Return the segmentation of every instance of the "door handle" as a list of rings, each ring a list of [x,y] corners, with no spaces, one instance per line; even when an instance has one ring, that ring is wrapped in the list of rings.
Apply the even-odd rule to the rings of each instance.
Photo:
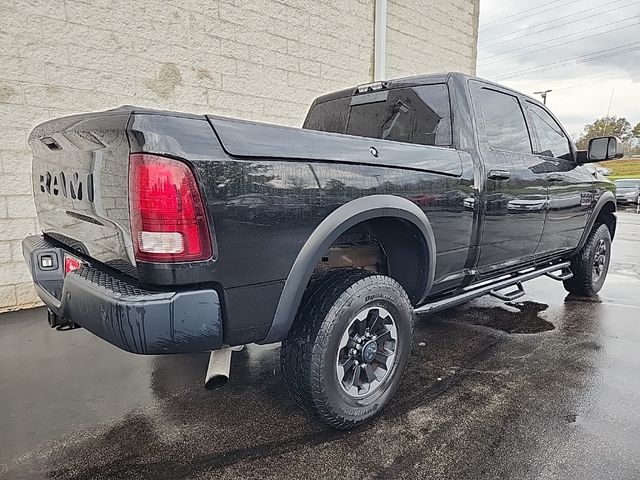
[[[510,177],[510,172],[505,170],[490,170],[488,174],[488,178],[494,180],[508,180]]]
[[[552,174],[554,173],[547,175],[547,180],[551,182],[559,182],[564,181],[564,179],[562,175],[558,174]]]

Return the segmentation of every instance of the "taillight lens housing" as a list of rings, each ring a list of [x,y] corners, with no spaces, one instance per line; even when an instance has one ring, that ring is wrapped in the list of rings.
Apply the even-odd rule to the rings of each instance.
[[[130,221],[136,259],[141,261],[160,262],[179,262],[207,260],[213,256],[210,233],[203,203],[193,172],[185,163],[173,159],[147,154],[131,154],[129,164]]]
[[[73,271],[77,270],[82,267],[82,262],[78,259],[69,255],[65,254],[64,257],[64,271],[65,275]]]

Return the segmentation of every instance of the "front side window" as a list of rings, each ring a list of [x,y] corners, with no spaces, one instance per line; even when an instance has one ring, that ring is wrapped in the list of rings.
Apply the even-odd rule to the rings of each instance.
[[[537,135],[539,146],[534,153],[545,156],[566,159],[572,158],[568,139],[558,124],[546,110],[535,104],[527,102],[532,119],[534,129]]]
[[[484,88],[479,91],[480,105],[489,146],[495,149],[504,150],[517,153],[532,153],[531,143],[524,116],[519,101],[515,96]]]

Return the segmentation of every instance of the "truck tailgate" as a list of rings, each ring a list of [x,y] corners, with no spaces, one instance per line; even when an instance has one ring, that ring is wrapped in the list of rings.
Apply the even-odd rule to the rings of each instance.
[[[128,168],[129,146],[126,129],[131,113],[130,109],[122,108],[111,111],[78,115],[53,120],[37,126],[30,135],[29,143],[33,152],[33,164],[32,169],[35,205],[41,229],[47,235],[79,252],[127,273],[135,274],[133,253],[130,234],[128,196]]]

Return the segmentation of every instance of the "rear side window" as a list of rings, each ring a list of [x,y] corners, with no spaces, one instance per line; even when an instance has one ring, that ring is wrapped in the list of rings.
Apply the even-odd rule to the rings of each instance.
[[[360,136],[427,145],[452,146],[451,118],[448,89],[444,83],[410,88],[396,89],[371,95],[372,101],[363,102],[367,97],[350,97],[328,101],[313,107],[307,117],[303,128]]]
[[[532,149],[529,134],[527,129],[523,112],[517,97],[490,89],[482,88],[479,93],[480,105],[484,121],[488,144],[492,148],[514,152],[532,154]]]
[[[534,130],[538,139],[539,147],[535,153],[545,156],[566,159],[572,159],[571,152],[569,145],[569,141],[559,125],[547,111],[535,104],[527,102],[531,116]]]

